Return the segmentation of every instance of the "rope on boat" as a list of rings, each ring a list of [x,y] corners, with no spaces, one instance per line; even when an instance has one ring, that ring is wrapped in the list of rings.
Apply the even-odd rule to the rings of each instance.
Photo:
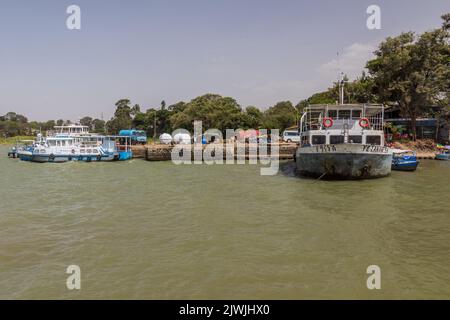
[[[319,180],[324,177],[327,173],[328,172],[324,172],[319,178],[316,179]]]

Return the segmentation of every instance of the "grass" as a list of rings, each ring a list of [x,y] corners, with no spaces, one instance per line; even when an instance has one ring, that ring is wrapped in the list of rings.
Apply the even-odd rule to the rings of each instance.
[[[19,140],[33,140],[36,138],[33,136],[17,136],[13,137],[7,137],[9,138],[0,137],[0,145],[14,145]]]

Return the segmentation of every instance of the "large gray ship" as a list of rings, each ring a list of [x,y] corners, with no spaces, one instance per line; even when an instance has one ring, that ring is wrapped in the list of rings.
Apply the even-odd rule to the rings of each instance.
[[[361,179],[383,177],[391,173],[392,150],[385,146],[383,126],[384,122],[384,105],[338,104],[335,105],[311,105],[305,109],[300,121],[300,145],[296,152],[296,161],[297,171],[300,175],[326,179]]]

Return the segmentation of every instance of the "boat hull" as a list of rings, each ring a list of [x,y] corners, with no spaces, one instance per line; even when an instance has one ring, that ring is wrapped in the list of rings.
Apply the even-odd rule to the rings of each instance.
[[[446,161],[450,160],[450,154],[436,154],[435,159],[438,160],[448,160]]]
[[[336,145],[321,145],[297,148],[296,157],[296,164],[298,174],[305,176],[317,178],[328,179],[351,180],[360,179],[376,178],[388,176],[391,172],[392,156],[392,152],[388,147],[357,144],[340,144]]]
[[[31,161],[33,157],[33,156],[32,152],[28,151],[18,151],[17,154],[17,156],[20,160],[25,161]]]
[[[410,160],[394,159],[392,163],[392,170],[399,171],[414,171],[417,169],[419,162],[420,161],[414,160]]]
[[[110,155],[59,155],[37,154],[33,154],[30,161],[34,162],[43,163],[49,162],[52,163],[62,163],[72,161],[94,162],[101,161],[110,161],[119,160],[118,156]]]

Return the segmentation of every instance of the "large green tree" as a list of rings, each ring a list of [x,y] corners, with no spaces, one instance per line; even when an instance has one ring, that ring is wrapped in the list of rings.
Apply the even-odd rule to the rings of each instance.
[[[120,130],[125,129],[130,129],[132,125],[132,115],[133,115],[140,111],[138,106],[130,107],[130,99],[119,99],[115,104],[116,108],[113,119],[109,120],[106,125],[108,133],[117,134]]]
[[[224,134],[226,129],[233,128],[239,128],[241,121],[241,108],[234,98],[225,97],[215,94],[205,94],[194,99],[187,104],[182,111],[174,114],[170,116],[170,122],[173,128],[183,128],[192,131],[193,129],[193,122],[196,120],[200,120],[204,129],[215,128],[221,130]]]
[[[402,113],[411,119],[411,125],[414,140],[416,137],[416,118],[426,112],[429,106],[438,104],[448,95],[450,74],[450,56],[448,15],[443,15],[444,27],[417,35],[412,32],[403,33],[396,37],[390,37],[381,43],[375,53],[376,58],[368,62],[367,66],[374,83],[374,87],[382,102],[395,104],[399,106]]]
[[[268,129],[278,129],[282,131],[291,126],[296,125],[299,117],[299,111],[294,107],[290,101],[283,101],[277,103],[273,106],[268,109],[264,112],[264,127]]]

